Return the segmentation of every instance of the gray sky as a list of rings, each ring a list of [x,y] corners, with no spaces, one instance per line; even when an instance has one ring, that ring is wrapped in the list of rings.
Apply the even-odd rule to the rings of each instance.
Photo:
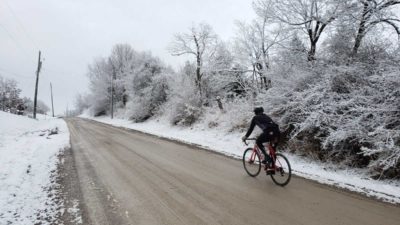
[[[109,55],[113,45],[119,43],[128,43],[135,49],[140,51],[149,50],[168,64],[178,67],[185,59],[171,56],[166,49],[173,37],[174,33],[186,31],[193,23],[206,22],[213,26],[216,33],[224,40],[229,40],[233,37],[235,29],[234,20],[241,20],[250,21],[254,16],[251,6],[251,0],[83,0],[0,0],[0,74],[4,77],[12,78],[18,81],[23,96],[33,97],[38,54],[40,48],[44,59],[42,71],[40,75],[39,98],[50,106],[50,92],[49,83],[52,82],[55,101],[55,107],[56,113],[62,113],[68,104],[72,108],[75,94],[87,91],[86,69],[88,64],[96,57]]]

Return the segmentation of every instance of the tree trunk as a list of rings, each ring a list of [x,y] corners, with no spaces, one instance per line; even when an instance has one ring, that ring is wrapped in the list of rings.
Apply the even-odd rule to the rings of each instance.
[[[351,55],[353,57],[355,57],[357,55],[359,47],[360,47],[362,39],[363,39],[365,33],[366,27],[366,23],[370,16],[368,12],[369,12],[368,5],[369,7],[368,3],[365,3],[363,9],[363,11],[361,19],[357,33],[355,40],[355,41]]]
[[[269,69],[269,66],[267,62],[267,55],[266,50],[263,50],[263,63],[262,65],[263,67],[261,71],[262,71],[262,77],[263,85],[266,90],[270,89],[269,88],[270,79],[267,79],[266,73],[267,75],[267,69]]]
[[[361,42],[364,36],[365,28],[365,20],[362,20],[360,23],[356,38],[355,37],[355,42],[352,51],[351,56],[354,57],[358,54],[358,50],[361,44]]]
[[[355,57],[358,53],[358,50],[361,44],[361,43],[363,36],[360,31],[357,34],[356,39],[355,37],[355,42],[352,50],[351,57]]]
[[[218,104],[219,109],[223,112],[224,110],[222,102],[220,97],[218,96],[216,99],[216,100]]]
[[[201,61],[200,54],[199,52],[197,56],[197,60],[196,77],[196,84],[198,88],[200,96],[201,102],[203,98],[202,94],[202,90],[201,79],[202,78],[201,73]]]
[[[311,42],[311,47],[308,53],[308,61],[313,61],[315,60],[316,46],[316,42]]]

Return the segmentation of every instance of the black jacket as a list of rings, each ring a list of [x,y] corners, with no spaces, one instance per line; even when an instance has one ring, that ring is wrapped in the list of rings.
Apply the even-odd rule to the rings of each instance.
[[[256,124],[261,130],[265,131],[270,129],[271,127],[276,126],[275,124],[270,117],[263,113],[253,117],[251,123],[250,127],[247,132],[245,136],[248,137],[250,136]]]

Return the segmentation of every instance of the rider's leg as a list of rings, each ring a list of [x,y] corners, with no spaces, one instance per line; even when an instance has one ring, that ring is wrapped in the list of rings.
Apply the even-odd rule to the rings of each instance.
[[[267,161],[265,162],[272,162],[272,161],[269,155],[266,153],[265,148],[263,144],[264,143],[269,141],[268,135],[264,132],[257,138],[256,143],[257,145],[264,155],[265,157],[263,158]]]

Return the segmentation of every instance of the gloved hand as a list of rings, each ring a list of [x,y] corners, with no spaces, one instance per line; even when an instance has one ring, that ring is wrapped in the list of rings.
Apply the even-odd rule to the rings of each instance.
[[[243,136],[242,139],[243,142],[247,140],[247,136]]]

